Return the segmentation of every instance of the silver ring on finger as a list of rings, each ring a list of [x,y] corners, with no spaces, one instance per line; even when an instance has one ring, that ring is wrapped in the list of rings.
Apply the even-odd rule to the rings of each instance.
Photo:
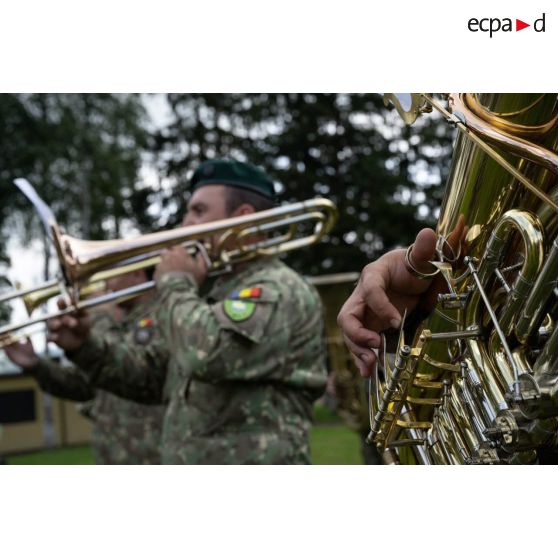
[[[424,273],[418,270],[413,264],[411,258],[411,254],[414,243],[407,248],[405,253],[404,260],[405,266],[408,272],[418,279],[425,280],[429,280],[436,276],[439,272],[438,268],[434,272],[428,273]]]

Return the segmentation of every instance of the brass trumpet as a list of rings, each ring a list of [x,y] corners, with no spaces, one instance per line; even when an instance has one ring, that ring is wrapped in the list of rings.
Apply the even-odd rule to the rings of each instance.
[[[96,283],[138,269],[144,269],[157,265],[164,250],[176,245],[182,245],[191,250],[201,251],[210,274],[225,272],[235,265],[258,257],[278,255],[316,243],[332,229],[338,217],[337,208],[331,201],[321,198],[280,206],[272,209],[204,224],[178,228],[144,235],[128,240],[90,241],[77,239],[62,233],[51,210],[41,199],[26,179],[17,179],[15,183],[34,205],[53,244],[59,259],[61,274],[60,279],[30,289],[13,291],[0,297],[0,302],[22,297],[29,312],[47,300],[59,294],[66,295],[68,305],[66,309],[17,324],[11,324],[0,328],[0,347],[13,341],[13,333],[38,323],[108,302],[139,295],[155,287],[153,281],[109,294],[87,298],[87,293]],[[306,223],[312,225],[312,231],[300,237],[299,226]],[[210,249],[203,242],[217,236],[218,239]]]

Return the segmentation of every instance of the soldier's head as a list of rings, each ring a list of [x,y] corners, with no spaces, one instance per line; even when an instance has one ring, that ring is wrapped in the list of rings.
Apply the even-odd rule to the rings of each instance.
[[[197,169],[191,179],[190,188],[192,194],[188,204],[187,212],[183,220],[184,226],[206,223],[222,219],[244,215],[272,208],[275,204],[275,194],[273,182],[265,172],[251,164],[230,160],[211,160],[201,164]]]

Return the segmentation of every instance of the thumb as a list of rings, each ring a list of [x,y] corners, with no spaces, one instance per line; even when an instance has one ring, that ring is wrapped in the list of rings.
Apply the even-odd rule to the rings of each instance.
[[[417,235],[409,256],[410,262],[417,271],[428,274],[435,271],[430,263],[435,257],[436,252],[437,234],[431,229],[422,229]]]

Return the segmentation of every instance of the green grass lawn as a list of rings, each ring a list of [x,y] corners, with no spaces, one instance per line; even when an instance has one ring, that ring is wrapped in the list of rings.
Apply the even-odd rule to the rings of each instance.
[[[331,464],[362,464],[359,436],[343,425],[339,418],[324,407],[318,405],[315,409],[315,417],[316,423],[311,433],[311,450],[313,463],[318,465]],[[45,450],[6,458],[8,464],[42,464],[46,465],[65,464],[94,464],[93,455],[90,446],[81,446],[68,448]]]
[[[78,446],[68,448],[52,449],[8,457],[7,464],[52,465],[77,464],[94,464],[93,455],[90,446]]]
[[[360,446],[360,440],[359,435],[341,424],[315,426],[312,430],[311,435],[311,451],[313,464],[318,465],[332,464],[339,465],[351,465],[363,463]]]

